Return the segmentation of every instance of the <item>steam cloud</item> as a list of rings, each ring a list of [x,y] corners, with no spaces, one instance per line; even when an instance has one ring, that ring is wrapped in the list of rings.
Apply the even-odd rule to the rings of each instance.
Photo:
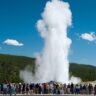
[[[54,81],[58,82],[67,83],[70,81],[69,78],[69,69],[68,52],[70,47],[71,41],[72,40],[68,38],[67,33],[67,29],[72,23],[72,13],[71,13],[69,4],[60,0],[52,0],[47,2],[43,13],[42,14],[42,19],[40,20],[38,20],[37,25],[38,30],[40,33],[45,42],[44,48],[42,54],[37,57],[36,64],[37,68],[36,72],[34,76],[27,71],[25,70],[26,71],[21,71],[20,74],[21,80],[22,78],[25,82],[29,83],[30,81],[35,82],[45,82]],[[31,80],[29,80],[30,76],[29,76],[27,80],[26,79],[28,75],[32,75],[31,76]],[[75,78],[76,81],[77,79],[75,77],[71,79],[73,80]],[[27,75],[25,75],[26,73],[27,72]]]

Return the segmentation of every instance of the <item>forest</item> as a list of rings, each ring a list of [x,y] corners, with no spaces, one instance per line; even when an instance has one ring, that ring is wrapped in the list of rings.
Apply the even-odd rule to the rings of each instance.
[[[27,66],[31,66],[29,67],[31,68],[33,73],[34,73],[36,68],[35,67],[35,58],[28,57],[22,56],[8,55],[4,54],[0,54],[0,82],[4,82],[2,81],[7,80],[10,82],[18,82],[16,83],[20,82],[24,82],[22,81],[21,81],[19,76],[20,70],[22,70],[26,68]],[[70,63],[70,69],[69,67],[70,71],[70,76],[72,75],[78,77],[79,77],[83,80],[82,81],[86,82],[87,81],[92,81],[96,80],[96,66],[88,65],[84,64]]]

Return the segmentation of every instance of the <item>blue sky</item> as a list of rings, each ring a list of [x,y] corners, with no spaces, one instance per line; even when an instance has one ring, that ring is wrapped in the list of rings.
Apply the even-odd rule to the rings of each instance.
[[[44,43],[38,32],[36,28],[36,24],[37,20],[41,18],[40,14],[42,13],[47,0],[0,0],[0,53],[9,54],[20,55],[33,57],[35,53],[40,52],[41,52],[43,47]],[[72,39],[72,43],[70,51],[69,58],[70,62],[75,62],[79,63],[96,65],[96,44],[95,40],[93,40],[91,41],[80,38],[80,35],[86,33],[90,34],[92,32],[96,32],[96,0],[65,0],[63,1],[69,2],[72,12],[73,16],[72,21],[73,19],[73,26],[68,31],[68,36]],[[15,46],[4,44],[4,41],[8,39],[13,39],[24,44],[23,46]]]

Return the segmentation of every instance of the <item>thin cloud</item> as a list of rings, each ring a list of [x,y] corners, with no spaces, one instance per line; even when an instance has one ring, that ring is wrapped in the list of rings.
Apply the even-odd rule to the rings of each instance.
[[[8,39],[3,42],[3,43],[8,45],[19,46],[23,46],[24,44],[20,42],[19,42],[16,40],[12,39]]]
[[[96,40],[96,37],[95,32],[90,32],[92,33],[85,33],[81,34],[80,38],[81,37],[83,39],[91,42]]]

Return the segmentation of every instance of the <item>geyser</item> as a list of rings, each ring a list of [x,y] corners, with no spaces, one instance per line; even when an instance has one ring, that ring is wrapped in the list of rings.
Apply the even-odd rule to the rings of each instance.
[[[72,15],[69,4],[60,0],[52,0],[47,2],[43,13],[42,14],[42,19],[40,20],[38,20],[37,25],[38,31],[39,31],[41,35],[44,40],[44,48],[41,55],[38,55],[36,62],[36,70],[35,75],[30,76],[33,77],[32,78],[31,80],[26,79],[29,73],[29,76],[30,74],[31,73],[27,71],[29,70],[21,71],[20,73],[20,77],[28,83],[33,82],[45,82],[54,81],[58,82],[67,83],[69,82],[69,67],[68,54],[71,42],[67,35],[67,30],[70,25],[71,27]],[[24,74],[27,72],[27,75]]]
[[[42,14],[42,19],[37,22],[37,27],[39,31],[40,32],[42,37],[44,38],[45,44],[42,55],[39,59],[39,62],[36,63],[40,65],[39,66],[36,73],[36,76],[40,82],[54,81],[61,82],[65,83],[69,81],[69,63],[67,58],[68,56],[68,52],[70,47],[71,41],[67,36],[67,29],[71,24],[71,12],[69,8],[69,4],[62,1],[56,0],[55,0],[47,2],[44,12]]]

